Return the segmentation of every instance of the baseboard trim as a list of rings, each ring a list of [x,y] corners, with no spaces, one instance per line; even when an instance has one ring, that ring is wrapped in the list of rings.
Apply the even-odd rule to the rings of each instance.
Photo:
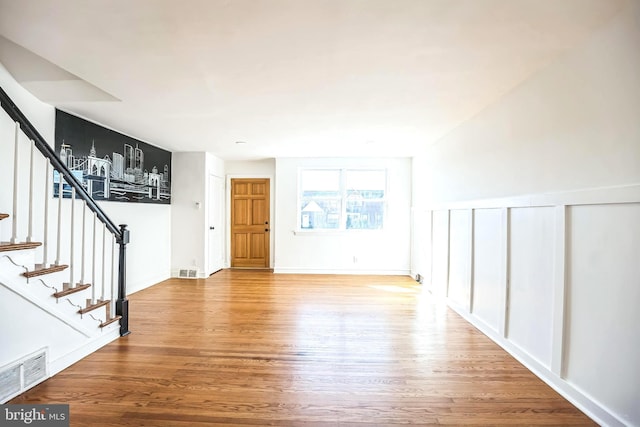
[[[458,314],[506,351],[529,370],[597,423],[603,426],[622,427],[628,425],[617,416],[595,400],[562,378],[556,375],[525,351],[497,333],[480,319],[456,305],[448,303],[448,307]]]
[[[107,331],[103,331],[102,335],[93,340],[50,362],[49,367],[49,377],[52,377],[63,370],[91,354],[120,337],[119,332],[119,323],[115,323],[104,329],[111,327],[111,329]]]
[[[311,269],[289,268],[276,267],[274,270],[274,274],[322,274],[345,275],[385,275],[406,276],[410,276],[411,274],[410,270],[368,270],[364,269],[360,270],[344,269]]]
[[[172,278],[172,274],[162,274],[164,275],[159,275],[152,278],[148,278],[142,281],[138,281],[127,285],[128,287],[128,295],[130,295],[155,285],[170,278]]]

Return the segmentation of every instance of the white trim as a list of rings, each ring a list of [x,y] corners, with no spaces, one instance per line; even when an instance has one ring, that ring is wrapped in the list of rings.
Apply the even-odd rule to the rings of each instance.
[[[603,205],[640,203],[640,184],[628,185],[543,194],[487,200],[455,202],[438,204],[430,208],[432,215],[434,211],[446,212],[449,220],[447,224],[443,224],[441,232],[446,232],[450,239],[451,231],[450,214],[452,210],[473,209],[501,209],[501,236],[502,246],[500,250],[501,269],[499,301],[501,306],[499,322],[496,330],[468,311],[465,306],[446,298],[447,305],[521,362],[536,375],[601,425],[618,426],[625,425],[621,414],[617,413],[566,379],[565,350],[567,329],[566,318],[568,308],[566,304],[567,262],[567,241],[570,228],[569,207],[579,205]],[[551,362],[548,366],[535,359],[529,352],[509,340],[509,332],[510,248],[511,208],[550,207],[554,208],[555,214],[553,290]],[[441,267],[449,271],[450,241],[446,256]],[[431,242],[432,268],[433,264],[434,241]],[[473,226],[469,232],[473,233]]]
[[[566,261],[566,241],[567,237],[566,216],[567,206],[556,206],[555,219],[555,243],[554,266],[554,285],[552,324],[553,325],[552,338],[551,371],[559,377],[563,377],[562,372],[564,357],[565,312],[566,308],[565,303],[566,281],[565,269]]]
[[[348,275],[382,275],[405,276],[411,276],[411,272],[410,269],[402,270],[362,270],[340,269],[305,269],[285,267],[277,267],[273,270],[275,274],[325,274]]]
[[[310,229],[308,230],[291,230],[292,234],[298,236],[312,236],[316,237],[323,236],[351,236],[361,234],[381,234],[386,233],[384,229],[318,229]]]
[[[490,339],[500,346],[533,373],[561,395],[600,425],[622,427],[628,425],[618,418],[610,411],[596,401],[596,400],[556,375],[531,356],[508,340],[502,337],[475,316],[460,310],[455,305],[449,305],[449,307],[479,330]]]
[[[429,226],[430,230],[429,235],[429,272],[428,277],[429,279],[427,288],[433,295],[433,230],[434,232],[433,223],[433,215],[434,211],[429,209]]]
[[[50,378],[51,377],[101,348],[120,337],[119,330],[119,322],[115,322],[105,327],[102,335],[91,341],[50,362],[49,367]]]
[[[562,192],[536,194],[501,198],[463,201],[436,204],[430,207],[431,210],[462,209],[474,209],[530,207],[536,207],[566,205],[614,204],[629,203],[635,203],[640,201],[640,183],[628,185],[607,187],[592,188]]]
[[[140,280],[135,282],[127,281],[127,294],[128,296],[145,289],[155,285],[169,279],[173,276],[162,274],[164,275],[160,275],[150,278],[145,278],[144,280]],[[114,298],[118,297],[114,294]]]
[[[469,313],[473,313],[474,291],[474,268],[475,246],[475,210],[470,208],[469,222],[468,226],[469,228],[468,232],[470,237],[469,240],[469,260],[467,274],[468,287],[469,291],[468,299],[466,302],[467,306],[467,310]]]
[[[506,338],[508,332],[509,302],[509,287],[510,265],[510,260],[509,256],[510,250],[510,208],[503,208],[501,211],[501,220],[502,240],[501,251],[500,292],[499,297],[501,305],[503,309],[500,310],[498,322],[498,332],[502,337]]]

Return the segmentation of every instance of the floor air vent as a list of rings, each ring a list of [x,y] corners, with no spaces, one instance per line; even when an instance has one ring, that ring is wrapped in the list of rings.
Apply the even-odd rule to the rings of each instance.
[[[197,278],[197,270],[189,269],[180,269],[179,272],[179,277],[182,278]]]
[[[0,404],[5,402],[47,378],[47,355],[46,350],[41,350],[10,364],[0,369]]]

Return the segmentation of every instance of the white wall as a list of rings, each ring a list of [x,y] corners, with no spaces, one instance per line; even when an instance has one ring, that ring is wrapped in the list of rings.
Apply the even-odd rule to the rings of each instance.
[[[276,200],[275,265],[275,272],[338,273],[404,274],[409,274],[410,266],[410,235],[411,161],[407,158],[371,159],[327,158],[323,159],[303,158],[276,159],[276,171],[277,179],[275,193]],[[387,168],[388,178],[387,209],[384,230],[329,232],[295,232],[297,226],[298,170],[304,167],[369,168]]]
[[[129,203],[101,202],[100,206],[116,225],[125,224],[130,231],[130,243],[126,246],[127,254],[127,290],[130,294],[156,284],[170,277],[171,253],[171,236],[170,232],[172,212],[172,205],[158,205],[141,203],[131,207]]]
[[[211,154],[204,152],[175,152],[172,156],[173,172],[172,181],[171,271],[173,277],[177,277],[180,269],[196,269],[198,277],[202,278],[207,276],[208,232],[207,224],[209,204],[207,203],[209,179],[209,174],[224,177],[224,162]]]
[[[263,160],[241,161],[225,161],[225,172],[230,175],[234,175],[253,176],[258,175],[271,176],[275,176],[275,159],[261,159]]]
[[[640,425],[640,410],[636,400],[640,393],[640,337],[638,333],[640,290],[640,152],[640,1],[633,0],[621,14],[586,41],[520,85],[496,103],[414,158],[413,239],[415,248],[412,269],[432,282],[435,289],[448,288],[448,304],[516,357],[602,425]]]
[[[422,182],[414,203],[418,206],[430,201],[444,202],[610,186],[640,182],[640,121],[637,114],[640,109],[640,47],[639,2],[634,0],[630,8],[622,12],[614,22],[594,35],[586,44],[579,46],[515,89],[496,104],[462,125],[416,159],[415,168],[421,171]]]

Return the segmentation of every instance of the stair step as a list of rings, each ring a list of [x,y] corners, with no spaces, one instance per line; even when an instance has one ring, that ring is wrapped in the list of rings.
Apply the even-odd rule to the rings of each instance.
[[[110,303],[110,301],[106,300],[104,301],[99,301],[94,304],[88,306],[78,311],[79,314],[85,314],[96,309],[104,306]]]
[[[108,325],[121,319],[123,317],[119,315],[116,315],[116,316],[103,322],[98,326],[101,328],[108,326]]]
[[[0,252],[6,251],[21,250],[30,249],[35,248],[43,244],[39,242],[22,242],[16,243],[4,242],[0,242]]]
[[[0,213],[0,220],[2,220],[9,217],[9,215],[4,213]]]
[[[73,288],[64,289],[64,290],[53,294],[54,297],[59,298],[78,292],[79,292],[90,287],[92,285],[90,284],[80,284]]]
[[[52,265],[49,267],[45,267],[37,268],[31,271],[28,271],[22,274],[24,276],[28,278],[44,275],[65,270],[69,265]]]

